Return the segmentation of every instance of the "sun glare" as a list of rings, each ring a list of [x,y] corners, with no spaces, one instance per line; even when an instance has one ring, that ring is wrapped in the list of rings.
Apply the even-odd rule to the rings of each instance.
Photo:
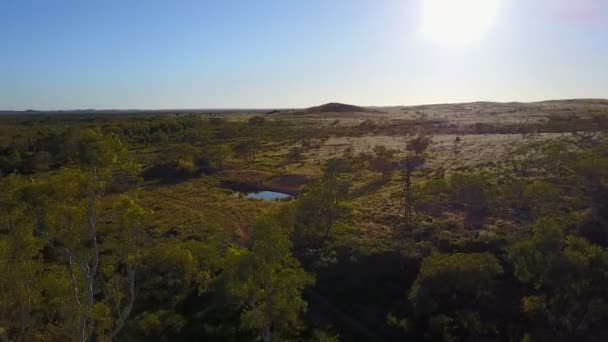
[[[481,38],[494,22],[500,8],[502,0],[422,0],[421,11],[421,33],[424,39],[433,43],[441,45],[464,45],[475,41]]]

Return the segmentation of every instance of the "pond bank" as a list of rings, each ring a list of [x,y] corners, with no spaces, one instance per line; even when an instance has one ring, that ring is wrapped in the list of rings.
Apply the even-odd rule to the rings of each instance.
[[[302,188],[308,181],[308,177],[294,174],[288,175],[278,175],[267,172],[252,170],[228,170],[220,172],[220,183],[221,187],[244,193],[248,193],[264,191],[278,192],[293,196],[297,195],[301,192]]]
[[[258,200],[275,201],[287,201],[293,199],[293,196],[281,192],[267,191],[263,190],[265,191],[260,191],[248,193],[246,196],[246,198],[254,199]]]

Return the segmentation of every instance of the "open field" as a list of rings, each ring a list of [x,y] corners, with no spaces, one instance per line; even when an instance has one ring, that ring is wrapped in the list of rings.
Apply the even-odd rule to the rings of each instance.
[[[551,126],[551,122],[561,118],[583,123],[582,129],[589,129],[584,122],[591,119],[608,121],[608,102],[601,100],[571,100],[533,103],[477,103],[398,107],[377,107],[368,111],[362,107],[361,112],[317,112],[323,108],[303,111],[298,110],[217,112],[209,111],[174,111],[154,113],[147,117],[145,112],[121,112],[101,113],[99,119],[84,119],[81,112],[55,114],[51,113],[20,114],[1,117],[0,126],[4,143],[27,140],[33,126],[39,131],[60,131],[62,126],[80,129],[96,126],[96,120],[107,126],[112,124],[158,117],[180,118],[177,114],[208,121],[210,116],[245,124],[249,118],[266,113],[268,123],[275,122],[281,141],[274,141],[262,136],[252,138],[263,138],[255,162],[245,162],[234,156],[228,157],[223,172],[192,179],[187,178],[174,182],[144,185],[146,202],[163,218],[167,212],[174,213],[169,220],[158,219],[157,236],[168,236],[166,232],[186,230],[185,237],[213,220],[216,229],[226,229],[239,238],[244,238],[248,226],[266,207],[280,205],[236,198],[233,191],[221,185],[227,182],[248,184],[295,193],[301,191],[306,182],[322,174],[324,163],[333,158],[340,158],[347,152],[352,155],[373,154],[374,147],[381,145],[396,152],[395,159],[407,156],[406,143],[415,134],[423,132],[433,139],[426,153],[424,174],[430,177],[442,176],[451,172],[490,169],[511,157],[512,153],[527,146],[572,137],[570,132],[578,126]],[[398,210],[398,199],[401,188],[400,174],[395,172],[393,177],[367,194],[353,199],[353,207],[366,206],[360,211],[361,219],[354,216],[370,235],[390,237],[391,229],[383,223],[374,221],[384,212]],[[132,154],[145,168],[157,163],[163,152],[172,142],[133,144]],[[501,126],[542,124],[544,133],[501,133]],[[353,185],[362,187],[374,183],[379,176],[373,172],[363,172],[353,176]],[[475,133],[467,129],[480,123],[491,124],[499,133]],[[393,126],[402,126],[404,122],[412,126],[411,131],[405,130],[403,134],[387,134]],[[288,161],[289,151],[294,148],[302,149],[302,157],[295,161]],[[281,135],[283,122],[295,127],[295,132]],[[360,124],[369,120],[376,125],[368,131]],[[305,135],[298,134],[299,127],[314,128]],[[223,140],[229,143],[240,140],[237,132],[234,136]],[[426,124],[435,120],[441,121],[441,127]],[[458,136],[459,142],[455,153],[455,140]],[[371,234],[369,229],[378,231]]]

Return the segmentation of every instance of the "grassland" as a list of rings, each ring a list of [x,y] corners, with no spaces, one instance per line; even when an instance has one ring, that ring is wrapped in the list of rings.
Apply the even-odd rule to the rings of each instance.
[[[471,336],[494,337],[507,331],[521,341],[523,328],[543,334],[551,330],[536,321],[521,322],[521,294],[530,286],[517,282],[507,249],[518,241],[528,242],[535,220],[544,216],[559,217],[567,232],[601,244],[603,212],[601,193],[606,187],[608,100],[572,100],[531,103],[476,103],[366,108],[334,104],[302,110],[292,109],[262,111],[95,113],[10,113],[0,117],[0,167],[4,173],[21,173],[24,187],[78,165],[68,156],[80,131],[121,137],[128,156],[143,167],[140,181],[118,172],[103,203],[103,224],[110,228],[100,236],[103,242],[119,220],[111,203],[122,193],[138,199],[151,212],[143,227],[149,261],[147,272],[152,273],[158,262],[161,276],[141,280],[150,296],[144,299],[125,335],[154,338],[155,318],[171,313],[184,320],[185,327],[171,335],[175,340],[190,340],[201,336],[221,340],[250,340],[258,333],[238,331],[240,307],[224,303],[224,290],[210,289],[205,281],[213,278],[221,289],[224,269],[233,266],[227,261],[255,245],[255,222],[271,212],[286,231],[282,238],[293,248],[286,248],[306,271],[316,275],[316,284],[303,292],[309,307],[302,336],[309,340],[316,329],[338,333],[343,340],[400,340],[437,333],[429,323],[437,317],[419,316],[407,298],[408,289],[416,289],[415,280],[424,274],[424,261],[439,255],[451,255],[457,263],[462,253],[490,255],[505,268],[499,287],[492,288],[501,306],[474,309],[484,314],[477,321],[496,319],[499,328],[473,332]],[[308,228],[305,224],[327,213],[325,206],[307,212],[305,200],[318,193],[333,196],[327,203],[322,197],[311,197],[320,204],[339,207],[324,237],[299,235]],[[296,196],[292,201],[268,201],[248,199],[246,193],[259,190],[281,191]],[[416,221],[406,223],[403,198],[407,182],[411,181]],[[459,308],[477,304],[465,295],[454,313],[449,304],[436,309],[461,320]],[[414,139],[428,138],[429,145],[417,152],[408,147]],[[184,285],[173,298],[157,301],[155,296],[172,295],[175,284]],[[228,248],[206,255],[218,240]],[[454,264],[454,269],[467,271],[467,265]],[[448,267],[447,272],[458,280],[460,275]],[[460,326],[466,332],[468,316]],[[388,319],[394,314],[407,320]],[[194,275],[184,271],[202,269]],[[168,288],[156,291],[158,283]],[[595,299],[595,287],[588,294]],[[416,167],[406,166],[415,159]],[[591,226],[590,235],[582,229]]]
[[[414,180],[418,184],[430,177],[440,177],[453,171],[494,170],[503,161],[509,159],[514,151],[543,142],[548,142],[570,137],[572,133],[564,131],[562,126],[543,129],[555,132],[489,133],[472,133],[470,128],[479,123],[493,124],[500,132],[502,126],[515,124],[526,127],[532,123],[548,124],[557,117],[585,120],[601,116],[608,119],[608,103],[583,100],[529,104],[507,104],[481,103],[404,107],[375,108],[373,112],[354,113],[332,112],[325,113],[289,111],[267,114],[268,121],[283,120],[296,127],[320,127],[324,130],[291,141],[279,142],[260,137],[263,141],[255,162],[245,162],[235,157],[230,157],[224,170],[216,174],[181,180],[174,184],[155,183],[144,186],[145,198],[158,217],[154,229],[156,235],[165,237],[188,238],[208,229],[226,230],[236,238],[246,240],[248,228],[260,213],[290,204],[269,202],[246,199],[223,185],[228,181],[295,193],[300,192],[307,182],[321,174],[324,163],[331,158],[339,158],[347,152],[352,154],[371,153],[375,146],[382,145],[397,151],[397,156],[405,156],[407,139],[421,130],[433,137],[424,168]],[[400,172],[394,172],[390,179],[383,181],[378,173],[365,170],[360,170],[351,176],[353,195],[347,203],[353,210],[349,220],[340,223],[336,231],[336,243],[367,251],[390,247],[395,228],[389,222],[398,215],[403,180]],[[152,164],[167,145],[157,144],[150,147],[134,148],[134,156],[145,165]],[[225,119],[242,122],[259,113],[223,113]],[[392,127],[410,123],[416,122],[405,134],[386,134]],[[302,149],[302,157],[297,161],[288,161],[288,153],[293,147]],[[481,231],[460,230],[443,233],[476,237]],[[358,128],[366,120],[375,123],[374,131],[368,132]],[[441,120],[441,127],[426,125],[433,120]],[[456,137],[460,138],[458,153],[453,152]],[[511,224],[500,221],[501,230],[508,230]],[[458,220],[448,213],[443,220]]]

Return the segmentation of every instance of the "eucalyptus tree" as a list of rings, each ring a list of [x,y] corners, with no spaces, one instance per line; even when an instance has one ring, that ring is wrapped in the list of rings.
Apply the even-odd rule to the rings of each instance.
[[[336,222],[348,215],[349,211],[348,207],[344,205],[344,201],[348,198],[350,187],[350,183],[339,176],[342,174],[348,172],[353,169],[350,162],[344,159],[335,158],[327,161],[324,167],[324,173],[320,178],[310,184],[304,194],[297,200],[295,214],[297,242],[323,241],[327,240]]]
[[[0,338],[6,340],[24,341],[33,338],[33,332],[38,332],[38,328],[34,321],[35,303],[39,302],[42,294],[41,280],[43,269],[41,254],[44,244],[42,240],[33,235],[34,222],[23,204],[19,199],[18,193],[25,184],[25,180],[15,175],[10,175],[0,180],[0,233]]]
[[[272,216],[266,216],[258,220],[253,227],[253,245],[251,250],[239,249],[232,249],[229,254],[224,276],[228,292],[241,310],[241,324],[246,329],[256,331],[259,337],[265,342],[293,336],[300,327],[300,314],[306,311],[307,303],[302,297],[302,290],[314,282],[314,278],[303,270],[299,262],[291,255],[291,245],[287,229],[279,224],[279,220]]]
[[[606,309],[608,302],[605,290],[608,283],[608,250],[590,243],[583,238],[566,234],[562,220],[544,217],[536,221],[532,229],[532,238],[515,242],[508,250],[508,256],[514,267],[515,275],[520,282],[529,285],[521,300],[521,309],[535,323],[536,331],[550,331],[541,334],[543,338],[551,336],[561,339],[572,340],[576,338],[586,338],[590,332],[603,328],[603,324],[608,317]]]
[[[110,316],[112,310],[96,296],[100,289],[96,288],[101,263],[100,258],[102,247],[99,240],[101,207],[106,201],[106,186],[118,172],[127,172],[136,174],[140,167],[128,159],[126,147],[117,136],[104,134],[94,130],[85,130],[70,137],[65,153],[68,165],[55,174],[35,180],[24,190],[23,199],[33,217],[36,236],[41,237],[66,267],[71,290],[72,315],[77,317],[77,328],[73,335],[76,340],[85,341],[91,336],[114,336],[124,324],[125,317],[130,311],[131,299],[123,301],[126,308],[119,311],[118,318],[114,327]],[[137,203],[128,201],[123,198],[122,211],[123,232],[131,232],[138,215],[143,216],[143,210]],[[126,236],[117,250],[134,250],[133,241]],[[129,260],[125,263],[129,279],[134,279],[132,265],[133,260]],[[128,285],[130,297],[133,298],[132,285]],[[110,218],[104,217],[104,221]]]
[[[422,262],[420,271],[410,290],[408,298],[413,306],[416,318],[423,326],[427,334],[445,341],[451,341],[456,336],[467,336],[473,340],[477,336],[489,336],[496,333],[496,323],[484,315],[495,303],[495,287],[499,278],[503,274],[503,270],[497,258],[489,253],[464,253],[442,254],[437,253],[425,258]]]

